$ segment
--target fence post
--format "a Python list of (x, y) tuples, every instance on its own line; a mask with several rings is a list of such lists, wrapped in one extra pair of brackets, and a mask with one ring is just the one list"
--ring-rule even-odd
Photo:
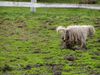
[[(34, 6), (32, 7), (31, 8), (31, 12), (36, 12), (36, 8)], [(31, 2), (32, 4), (37, 2), (37, 0), (31, 0)]]

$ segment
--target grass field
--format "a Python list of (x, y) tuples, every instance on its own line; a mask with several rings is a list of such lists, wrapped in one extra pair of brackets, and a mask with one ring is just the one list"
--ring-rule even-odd
[[(37, 9), (37, 12), (35, 13), (31, 13), (29, 8), (5, 8), (1, 7), (0, 10), (0, 75), (100, 75), (100, 11), (95, 10), (77, 9), (46, 9), (40, 8), (42, 9)], [(65, 26), (66, 26), (73, 24), (78, 24), (82, 25), (85, 24), (89, 24), (95, 26), (96, 32), (95, 36), (91, 39), (88, 40), (87, 43), (88, 50), (84, 51), (80, 50), (75, 50), (75, 51), (67, 49), (60, 50), (60, 36), (56, 33), (55, 28), (60, 25)]]
[[(83, 0), (37, 0), (37, 2), (48, 3), (79, 3)], [(22, 1), (26, 2), (30, 2), (32, 0), (0, 0), (3, 1), (13, 1), (24, 2)], [(95, 4), (100, 4), (100, 0), (97, 0), (97, 3)]]

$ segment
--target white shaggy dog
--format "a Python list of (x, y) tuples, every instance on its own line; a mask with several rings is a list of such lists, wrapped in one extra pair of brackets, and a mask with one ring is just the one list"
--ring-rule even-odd
[(62, 43), (64, 48), (71, 48), (75, 45), (80, 45), (80, 47), (85, 49), (86, 47), (86, 41), (87, 37), (92, 37), (94, 35), (95, 31), (94, 27), (90, 25), (81, 25), (83, 26), (77, 25), (73, 25), (69, 26), (66, 28), (62, 26), (57, 27), (56, 31), (60, 33), (62, 38)]
[[(81, 25), (83, 26), (77, 25), (73, 25), (69, 26), (65, 29), (69, 29), (81, 31), (83, 34), (86, 41), (87, 37), (91, 37), (94, 36), (95, 32), (95, 30), (93, 26), (89, 25)], [(78, 33), (78, 32), (77, 31), (77, 33)]]

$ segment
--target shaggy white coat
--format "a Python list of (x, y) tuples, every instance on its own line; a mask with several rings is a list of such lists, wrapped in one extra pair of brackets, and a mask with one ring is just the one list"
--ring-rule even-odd
[(72, 26), (68, 26), (66, 29), (66, 30), (70, 29), (73, 30), (78, 33), (81, 32), (82, 32), (85, 39), (86, 41), (87, 37), (91, 37), (95, 34), (95, 30), (93, 26), (91, 25), (81, 25), (83, 26), (77, 25), (70, 25)]
[[(56, 30), (58, 32), (60, 32), (62, 38), (63, 36), (64, 40), (66, 40), (67, 43), (76, 44), (80, 44), (81, 46), (81, 48), (85, 46), (86, 45), (86, 41), (87, 37), (90, 37), (94, 35), (95, 31), (94, 27), (90, 25), (81, 25), (83, 26), (77, 25), (73, 25), (69, 26), (66, 28), (62, 26), (58, 26)], [(67, 32), (69, 33), (66, 33)], [(66, 36), (67, 36), (67, 37), (66, 38)], [(68, 37), (70, 38), (67, 38)]]

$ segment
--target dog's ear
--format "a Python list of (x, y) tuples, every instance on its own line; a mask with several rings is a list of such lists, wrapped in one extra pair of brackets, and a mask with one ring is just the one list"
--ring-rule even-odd
[(68, 31), (66, 30), (65, 32), (65, 29), (61, 37), (61, 38), (64, 42), (68, 36)]
[(65, 35), (65, 39), (67, 39), (68, 41), (69, 37), (69, 30), (66, 30)]
[(93, 37), (93, 36), (95, 32), (94, 28), (91, 27), (91, 29), (90, 27), (88, 33), (89, 31), (89, 37)]

